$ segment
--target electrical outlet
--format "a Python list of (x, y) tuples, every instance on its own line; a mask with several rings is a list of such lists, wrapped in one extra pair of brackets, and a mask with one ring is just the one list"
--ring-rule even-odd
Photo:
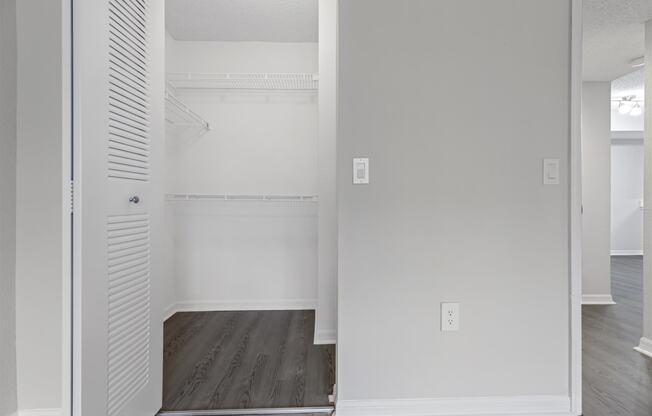
[(447, 332), (448, 331), (459, 331), (460, 323), (459, 311), (460, 303), (441, 303), (441, 331)]

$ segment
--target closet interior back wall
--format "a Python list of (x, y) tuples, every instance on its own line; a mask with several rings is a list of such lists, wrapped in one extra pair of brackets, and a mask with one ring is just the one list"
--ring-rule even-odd
[[(168, 201), (168, 217), (171, 221), (176, 291), (174, 311), (206, 310), (314, 309), (317, 295), (317, 201), (264, 201), (198, 200)], [(316, 91), (281, 91), (178, 88), (173, 94), (209, 124), (211, 130), (205, 131), (200, 127), (167, 126), (168, 194), (257, 196), (270, 195), (317, 195), (317, 160), (318, 104)], [(318, 66), (318, 44), (306, 43), (221, 42), (183, 42), (167, 37), (167, 69), (169, 73), (205, 74), (228, 73), (316, 73)]]

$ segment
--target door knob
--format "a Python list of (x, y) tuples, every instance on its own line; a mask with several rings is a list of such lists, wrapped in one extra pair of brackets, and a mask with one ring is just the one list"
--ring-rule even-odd
[(141, 201), (140, 200), (139, 196), (132, 196), (129, 200), (130, 203), (137, 204)]

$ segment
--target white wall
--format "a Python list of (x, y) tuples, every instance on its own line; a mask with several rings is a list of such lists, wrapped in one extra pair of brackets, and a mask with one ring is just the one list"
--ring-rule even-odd
[(266, 95), (254, 93), (210, 93), (206, 94), (184, 93), (177, 96), (211, 124), (212, 130), (200, 138), (186, 136), (182, 133), (169, 145), (174, 160), (168, 189), (172, 192), (195, 193), (259, 194), (288, 194), (317, 195), (316, 178), (317, 171), (316, 152), (317, 128), (317, 104), (314, 96), (279, 94)]
[[(570, 2), (566, 0), (469, 0), (439, 1), (359, 0), (339, 3), (339, 80), (338, 187), (339, 225), (338, 414), (401, 414), (416, 405), (422, 414), (482, 413), (490, 408), (496, 414), (507, 414), (520, 406), (522, 415), (535, 408), (541, 413), (569, 414), (569, 146)], [(460, 332), (440, 333), (439, 302), (461, 301)], [(370, 157), (371, 185), (352, 185), (351, 160), (360, 156)], [(561, 159), (561, 185), (542, 185), (542, 159)], [(489, 396), (505, 396), (501, 413)], [(521, 107), (524, 91), (536, 99)], [(427, 399), (463, 397), (471, 399), (442, 401)], [(422, 402), (400, 402), (391, 399), (426, 399)]]
[[(318, 110), (315, 94), (212, 92), (179, 92), (177, 96), (211, 124), (212, 130), (200, 138), (183, 132), (174, 140), (170, 140), (171, 168), (169, 186), (170, 192), (253, 194), (316, 194)], [(316, 44), (305, 43), (201, 42), (178, 42), (168, 37), (168, 72), (317, 72), (318, 58)]]
[(227, 202), (201, 202), (197, 203), (174, 203), (175, 245), (175, 265), (179, 305), (182, 310), (276, 309), (283, 308), (314, 309), (316, 296), (317, 239), (316, 206), (311, 203), (293, 207), (285, 203)]
[(642, 116), (622, 115), (617, 110), (617, 106), (612, 103), (611, 118), (611, 131), (629, 138), (638, 137), (634, 140), (614, 140), (612, 147), (612, 179), (611, 250), (613, 255), (642, 254), (643, 250), (643, 212), (640, 208), (640, 202), (643, 198), (643, 165), (644, 155), (642, 138), (644, 129), (645, 111)]
[(638, 116), (633, 116), (629, 114), (620, 114), (617, 110), (617, 106), (612, 103), (611, 116), (611, 131), (636, 131), (640, 132), (644, 130), (644, 115)]
[(319, 208), (318, 301), (316, 316), (315, 343), (334, 343), (336, 339), (337, 323), (337, 203), (336, 186), (337, 92), (337, 0), (319, 0), (319, 7), (319, 101), (318, 192), (320, 197)]
[[(647, 208), (652, 207), (652, 129), (648, 126), (652, 126), (652, 65), (645, 65), (645, 78), (644, 82), (645, 88), (645, 126), (649, 127), (645, 129), (644, 147), (645, 149), (644, 172), (644, 203)], [(639, 347), (640, 351), (652, 357), (652, 256), (646, 255), (644, 258), (644, 280), (643, 284), (644, 290), (643, 298), (644, 308), (643, 312), (644, 317), (643, 334)], [(652, 20), (648, 20), (645, 25), (645, 62), (652, 62)], [(648, 253), (652, 252), (652, 233), (644, 232), (644, 252)], [(652, 226), (652, 210), (646, 209), (644, 213), (644, 230), (650, 230)]]
[[(317, 300), (317, 208), (314, 203), (258, 203), (216, 202), (210, 203), (177, 202), (170, 204), (174, 227), (176, 287), (180, 309), (283, 308), (315, 308)], [(209, 122), (213, 129), (199, 138), (191, 132), (168, 128), (169, 193), (314, 195), (318, 194), (317, 171), (318, 104), (315, 93), (205, 92), (178, 92), (178, 97)], [(318, 72), (318, 45), (309, 43), (203, 42), (179, 42), (168, 37), (168, 72)]]
[[(164, 321), (174, 314), (178, 295), (177, 284), (177, 279), (175, 273), (175, 261), (174, 230), (174, 213), (173, 206), (166, 203), (164, 206), (164, 225), (160, 229), (163, 235), (161, 248), (165, 254), (163, 257), (163, 291), (162, 295), (163, 321)], [(170, 180), (169, 175), (173, 173), (173, 169), (169, 166), (173, 160), (169, 153), (175, 140), (177, 139), (176, 133), (167, 122), (165, 125), (164, 165), (165, 170), (164, 174), (162, 194), (166, 194), (170, 185)]]
[(601, 299), (605, 302), (611, 302), (610, 252), (611, 208), (611, 149), (610, 108), (611, 86), (609, 82), (584, 82), (583, 86), (582, 99), (582, 164), (583, 246), (583, 273), (582, 280), (584, 301)]
[(188, 72), (197, 71), (222, 73), (223, 72), (243, 73), (260, 72), (285, 73), (316, 73), (318, 69), (318, 43), (295, 43), (287, 42), (283, 43), (263, 42), (206, 42), (176, 41), (168, 35), (166, 49), (168, 55), (166, 71), (171, 72)]
[(63, 172), (62, 168), (63, 148), (63, 126), (62, 21), (63, 12), (61, 1), (20, 0), (17, 4), (18, 84), (17, 126), (18, 130), (17, 168), (17, 246), (16, 263), (18, 405), (20, 410), (61, 408), (62, 352), (62, 264)]
[(644, 175), (644, 146), (642, 137), (638, 139), (616, 139), (612, 141), (611, 152), (611, 255), (631, 255), (643, 253), (643, 211), (640, 206), (643, 201)]
[(17, 409), (16, 370), (16, 346), (15, 281), (16, 179), (16, 41), (16, 0), (0, 0), (0, 335), (0, 396), (0, 416), (11, 416)]

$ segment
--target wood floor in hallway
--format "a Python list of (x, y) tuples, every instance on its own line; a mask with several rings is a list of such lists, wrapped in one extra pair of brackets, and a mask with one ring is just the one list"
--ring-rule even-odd
[(193, 410), (316, 407), (329, 405), (328, 397), (335, 381), (335, 345), (313, 345), (315, 311), (235, 311), (231, 312), (197, 312), (177, 313), (165, 322), (164, 339), (164, 367), (163, 410)]
[(634, 351), (633, 347), (637, 346), (642, 335), (643, 315), (643, 260), (641, 256), (628, 256), (626, 257), (612, 257), (612, 294), (617, 305), (607, 306), (583, 306), (582, 314), (583, 322), (583, 398), (584, 416), (652, 416), (652, 359)]

